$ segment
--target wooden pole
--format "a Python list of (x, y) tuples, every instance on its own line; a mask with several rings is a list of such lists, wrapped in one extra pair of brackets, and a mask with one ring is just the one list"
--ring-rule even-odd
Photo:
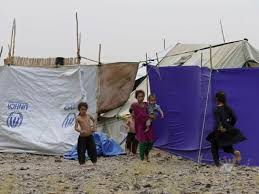
[(16, 21), (14, 18), (13, 25), (13, 32), (14, 30), (13, 35), (13, 42), (12, 55), (14, 57), (15, 48), (15, 44), (16, 32)]
[(8, 56), (10, 59), (12, 50), (13, 38), (13, 32), (14, 34), (13, 25), (12, 27), (11, 38), (9, 48)]
[(82, 58), (92, 62), (99, 63), (97, 60), (94, 60), (86, 57), (80, 56)]
[(213, 67), (212, 62), (212, 48), (210, 44), (210, 65), (211, 71)]
[(223, 27), (221, 20), (220, 19), (221, 31), (223, 39), (224, 44), (225, 42), (225, 38), (224, 34)]
[(101, 65), (101, 44), (99, 44), (99, 48), (98, 59), (98, 65)]
[(78, 16), (76, 11), (76, 31), (77, 45), (77, 62), (79, 66), (80, 62), (80, 45), (81, 37), (79, 37), (78, 26)]
[(3, 51), (3, 47), (2, 45), (0, 52), (0, 59)]
[(97, 101), (96, 114), (98, 119), (99, 114), (98, 113), (98, 109), (100, 106), (101, 89), (101, 44), (99, 44), (98, 60), (97, 73), (97, 97), (96, 96)]
[(157, 51), (156, 54), (157, 66), (159, 65), (159, 59)]
[(202, 69), (203, 63), (203, 53), (201, 53), (201, 65), (200, 65)]
[(81, 43), (81, 31), (79, 34), (79, 49), (78, 47), (79, 51), (79, 55), (80, 55)]
[[(149, 82), (148, 71), (147, 73), (147, 78), (146, 76), (147, 81), (146, 90), (146, 95), (148, 98), (149, 94)], [(148, 65), (148, 55), (146, 52), (146, 65)], [(147, 72), (147, 68), (146, 66), (146, 70)]]

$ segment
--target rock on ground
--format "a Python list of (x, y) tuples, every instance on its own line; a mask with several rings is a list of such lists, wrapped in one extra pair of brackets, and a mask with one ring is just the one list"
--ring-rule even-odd
[(172, 156), (158, 150), (154, 150), (151, 155), (150, 162), (141, 162), (138, 158), (130, 156), (117, 156), (119, 157), (98, 158), (98, 166), (93, 166), (89, 160), (85, 166), (79, 166), (78, 162), (66, 160), (56, 156), (45, 156), (26, 154), (14, 154), (0, 153), (0, 194), (8, 193), (21, 194), (70, 194), (95, 193), (100, 194), (104, 193), (141, 194), (170, 194), (186, 194), (190, 193), (194, 194), (203, 193), (210, 194), (227, 193), (236, 194), (241, 193), (254, 194), (259, 193), (259, 168), (241, 167), (234, 167), (231, 172), (223, 171), (213, 166), (203, 165), (199, 166), (194, 162)]

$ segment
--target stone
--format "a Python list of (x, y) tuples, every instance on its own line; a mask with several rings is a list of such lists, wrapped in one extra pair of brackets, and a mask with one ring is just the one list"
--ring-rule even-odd
[(206, 184), (206, 188), (211, 188), (211, 184)]
[(142, 186), (145, 188), (151, 188), (152, 187), (151, 184), (146, 184)]
[(141, 188), (139, 184), (135, 183), (133, 186), (134, 190), (139, 190)]
[(30, 168), (28, 167), (21, 167), (20, 170), (28, 170)]

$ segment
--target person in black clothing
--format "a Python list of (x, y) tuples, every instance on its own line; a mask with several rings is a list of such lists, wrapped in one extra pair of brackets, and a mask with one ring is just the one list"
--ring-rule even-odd
[(233, 154), (235, 157), (235, 163), (237, 164), (239, 163), (241, 159), (241, 155), (240, 151), (233, 149), (233, 145), (241, 142), (247, 139), (244, 136), (240, 131), (240, 130), (234, 127), (236, 123), (237, 119), (234, 112), (232, 110), (227, 104), (226, 96), (225, 96), (224, 92), (218, 92), (216, 95), (216, 100), (217, 106), (215, 112), (215, 124), (214, 131), (210, 133), (206, 139), (210, 142), (211, 142), (211, 150), (213, 158), (214, 161), (216, 166), (220, 166), (221, 165), (219, 161), (219, 149), (222, 148), (224, 152)]

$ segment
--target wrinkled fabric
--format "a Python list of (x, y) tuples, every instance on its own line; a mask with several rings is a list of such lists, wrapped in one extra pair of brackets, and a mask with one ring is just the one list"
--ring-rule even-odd
[[(259, 128), (259, 121), (258, 117), (259, 113), (258, 105), (259, 93), (258, 87), (259, 79), (259, 68), (244, 68), (216, 70), (212, 72), (211, 81), (211, 86), (208, 94), (207, 109), (206, 114), (205, 111), (210, 73), (210, 69), (191, 66), (193, 67), (149, 67), (148, 71), (152, 94), (154, 92), (157, 98), (157, 102), (161, 107), (165, 115), (165, 119), (158, 119), (153, 122), (157, 139), (155, 143), (156, 147), (174, 154), (190, 159), (194, 161), (198, 161), (199, 148), (201, 143), (201, 161), (210, 163), (213, 161), (210, 149), (211, 144), (205, 139), (214, 129), (215, 94), (219, 91), (224, 91), (227, 96), (228, 103), (236, 114), (238, 119), (235, 128), (240, 129), (247, 140), (235, 145), (235, 149), (241, 150), (242, 158), (241, 164), (252, 166), (259, 166), (259, 157), (258, 153), (259, 147), (258, 140), (259, 134), (257, 129)], [(223, 154), (221, 149), (220, 154), (220, 158), (228, 157), (232, 158), (232, 155), (227, 154)], [(203, 123), (205, 117), (203, 136), (202, 135)]]
[(134, 86), (136, 76), (138, 69), (138, 63), (129, 63), (123, 62), (125, 63), (114, 63), (98, 66), (99, 70), (99, 89), (98, 93), (97, 98), (98, 113), (103, 113), (116, 108), (120, 106), (125, 103), (128, 99), (130, 94), (131, 93)]
[(134, 113), (135, 126), (136, 134), (136, 139), (140, 142), (154, 142), (155, 139), (154, 134), (154, 130), (152, 126), (151, 126), (147, 132), (144, 132), (146, 128), (146, 122), (149, 118), (149, 116), (147, 112), (147, 103), (144, 104), (144, 107), (142, 107), (137, 103), (133, 103), (131, 106), (132, 109)]
[[(97, 155), (100, 156), (115, 156), (119, 155), (124, 154), (124, 152), (123, 150), (117, 142), (110, 138), (104, 133), (100, 132), (96, 132), (93, 134), (96, 146)], [(64, 155), (64, 159), (78, 160), (77, 148), (77, 145), (74, 145), (71, 150), (65, 153)], [(89, 158), (86, 152), (86, 158), (89, 159)]]

